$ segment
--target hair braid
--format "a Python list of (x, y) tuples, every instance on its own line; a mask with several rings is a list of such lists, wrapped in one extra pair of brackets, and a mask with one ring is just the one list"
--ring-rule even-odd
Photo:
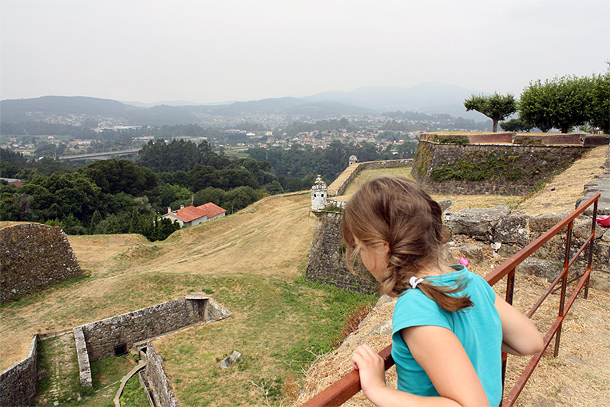
[[(358, 249), (355, 244), (354, 236), (364, 244), (388, 243), (389, 247), (388, 267), (383, 271), (380, 278), (379, 293), (397, 297), (410, 288), (409, 279), (423, 269), (433, 264), (438, 264), (442, 240), (442, 211), (439, 205), (416, 183), (404, 177), (387, 175), (375, 178), (365, 183), (346, 205), (341, 230), (341, 236), (346, 245), (346, 253), (348, 260), (348, 266), (352, 271), (355, 258), (358, 254)], [(457, 297), (452, 295), (464, 289), (462, 284), (452, 287), (437, 286), (424, 280), (418, 287), (444, 310), (456, 311), (473, 305), (468, 296)]]

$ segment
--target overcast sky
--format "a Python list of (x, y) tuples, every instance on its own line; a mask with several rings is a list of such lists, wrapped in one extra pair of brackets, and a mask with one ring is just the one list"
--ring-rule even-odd
[(457, 85), (482, 92), (510, 92), (518, 96), (530, 81), (566, 75), (588, 76), (606, 71), (610, 53), (610, 0), (397, 0), (278, 0), (213, 0), (0, 0), (0, 99), (40, 97), (46, 95), (87, 96), (129, 101), (185, 100), (199, 103), (308, 95), (331, 90), (352, 90), (366, 86), (410, 87), (423, 82), (438, 82)]

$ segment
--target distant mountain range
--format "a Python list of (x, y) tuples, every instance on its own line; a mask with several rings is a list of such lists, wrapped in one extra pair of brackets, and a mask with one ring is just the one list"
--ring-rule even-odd
[(140, 125), (206, 124), (246, 120), (253, 122), (290, 122), (300, 120), (318, 120), (353, 115), (373, 115), (391, 111), (410, 111), (430, 114), (439, 113), (482, 121), (488, 120), (482, 115), (475, 112), (466, 112), (462, 102), (471, 95), (478, 93), (458, 86), (436, 83), (423, 83), (410, 88), (388, 87), (366, 87), (347, 92), (343, 91), (332, 91), (301, 98), (290, 97), (262, 99), (262, 100), (203, 105), (182, 101), (168, 101), (151, 104), (85, 97), (46, 96), (38, 98), (4, 100), (0, 102), (0, 114), (2, 122), (17, 122), (37, 120), (49, 120), (53, 118), (73, 116), (86, 117), (97, 119), (110, 119), (127, 124)]

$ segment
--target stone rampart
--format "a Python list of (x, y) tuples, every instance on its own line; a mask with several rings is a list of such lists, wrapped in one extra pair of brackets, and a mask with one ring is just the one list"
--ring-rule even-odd
[[(531, 217), (509, 209), (505, 205), (490, 209), (481, 209), (475, 208), (445, 213), (444, 222), (451, 234), (452, 241), (461, 241), (460, 236), (476, 239), (482, 245), (495, 247), (499, 254), (507, 258), (513, 255), (537, 238), (568, 215), (570, 213), (552, 213)], [(366, 293), (374, 292), (376, 283), (362, 267), (358, 272), (352, 273), (345, 267), (343, 248), (339, 232), (343, 216), (342, 212), (319, 212), (314, 234), (306, 275), (307, 280), (333, 285), (343, 289), (350, 289)], [(593, 255), (594, 272), (591, 278), (594, 288), (610, 291), (610, 229), (597, 226), (596, 231)], [(562, 264), (564, 255), (566, 238), (565, 231), (542, 247), (533, 257), (543, 259), (547, 264)], [(591, 230), (591, 218), (583, 215), (575, 221), (572, 240), (573, 247), (582, 245)]]
[(30, 347), (29, 352), (27, 357), (0, 374), (0, 406), (28, 406), (32, 404), (35, 398), (37, 390), (37, 361), (38, 347), (37, 349), (38, 336), (34, 334)]
[[(459, 240), (458, 236), (462, 235), (476, 240), (485, 245), (492, 245), (499, 254), (507, 258), (513, 255), (547, 231), (567, 216), (569, 212), (543, 214), (533, 217), (525, 215), (517, 211), (512, 211), (504, 205), (489, 209), (470, 208), (455, 212), (445, 212), (444, 217), (444, 223), (451, 233), (453, 240)], [(597, 226), (594, 240), (592, 281), (595, 288), (610, 291), (610, 229)], [(533, 254), (531, 258), (544, 260), (548, 264), (563, 264), (566, 240), (566, 227), (558, 235)], [(571, 248), (573, 256), (576, 247), (580, 247), (590, 235), (592, 218), (582, 214), (574, 222)], [(586, 258), (581, 256), (578, 262), (581, 266)]]
[(602, 134), (600, 135), (587, 135), (584, 137), (583, 146), (588, 147), (607, 145), (610, 143), (610, 135), (606, 135)]
[(124, 353), (136, 343), (189, 326), (200, 323), (225, 318), (231, 314), (227, 311), (221, 308), (207, 297), (201, 296), (190, 296), (171, 301), (90, 323), (76, 328), (82, 328), (90, 361), (94, 362), (118, 354)]
[(422, 186), (432, 193), (457, 194), (480, 194), (523, 195), (534, 190), (542, 182), (557, 172), (565, 169), (588, 150), (582, 146), (564, 145), (549, 146), (505, 144), (446, 144), (420, 140), (413, 166), (412, 175)]
[(549, 134), (531, 133), (514, 135), (513, 143), (518, 144), (528, 144), (551, 145), (579, 145), (583, 142), (585, 135), (576, 133), (562, 134)]
[(10, 301), (69, 279), (81, 276), (82, 272), (75, 255), (62, 228), (32, 223), (12, 226), (0, 229), (0, 302)]
[(341, 241), (340, 232), (340, 226), (343, 216), (343, 212), (316, 212), (317, 219), (307, 269), (305, 275), (307, 280), (333, 285), (342, 289), (348, 289), (369, 294), (375, 292), (376, 282), (362, 265), (357, 264), (353, 273), (347, 269), (344, 258), (344, 246)]
[(73, 328), (73, 333), (74, 337), (78, 363), (79, 367), (79, 373), (81, 387), (82, 386), (92, 387), (93, 384), (91, 370), (89, 357), (87, 347), (82, 325), (77, 327)]
[(467, 133), (442, 133), (423, 133), (419, 135), (419, 140), (435, 142), (443, 142), (443, 140), (468, 140), (469, 143), (480, 144), (495, 144), (500, 143), (517, 144), (554, 145), (585, 145), (593, 143), (601, 143), (600, 139), (605, 139), (608, 145), (608, 135), (592, 135), (585, 133), (528, 133), (502, 132), (473, 134)]
[(162, 357), (156, 353), (154, 347), (147, 343), (146, 352), (141, 353), (147, 362), (144, 374), (149, 387), (153, 393), (156, 405), (167, 407), (179, 407), (180, 405), (178, 400), (170, 387), (164, 370)]
[(411, 165), (414, 159), (398, 159), (396, 160), (391, 160), (371, 161), (352, 164), (329, 186), (327, 191), (329, 197), (334, 197), (342, 195), (353, 180), (360, 172), (364, 170), (384, 168), (394, 168), (407, 167)]

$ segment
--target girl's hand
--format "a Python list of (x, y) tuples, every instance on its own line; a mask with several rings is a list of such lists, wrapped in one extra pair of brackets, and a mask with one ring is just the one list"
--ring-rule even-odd
[(383, 359), (367, 344), (363, 344), (356, 348), (352, 356), (352, 364), (355, 370), (359, 370), (361, 387), (365, 395), (370, 399), (373, 392), (386, 387), (384, 363)]

